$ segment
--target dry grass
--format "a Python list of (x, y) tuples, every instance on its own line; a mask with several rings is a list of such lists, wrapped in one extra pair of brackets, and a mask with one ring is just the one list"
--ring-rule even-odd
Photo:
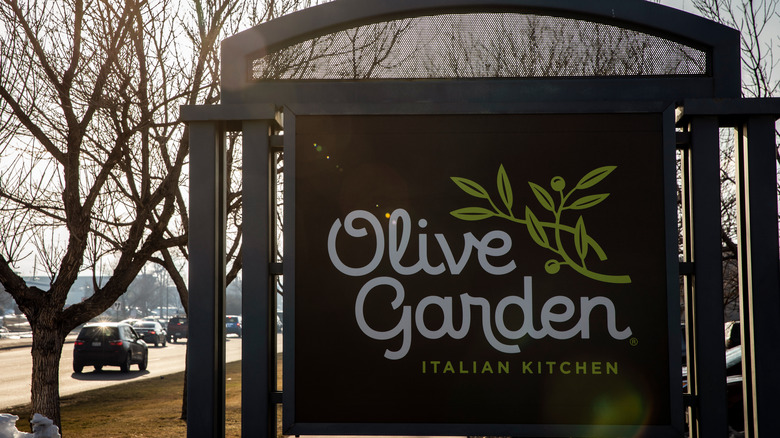
[[(186, 437), (186, 422), (180, 419), (183, 391), (184, 372), (157, 378), (128, 383), (85, 392), (61, 398), (62, 429), (63, 437), (93, 438), (133, 438)], [(241, 362), (228, 363), (226, 370), (226, 437), (241, 437)], [(24, 431), (31, 431), (28, 420), (31, 416), (30, 405), (10, 409), (12, 414), (19, 416), (18, 429)]]

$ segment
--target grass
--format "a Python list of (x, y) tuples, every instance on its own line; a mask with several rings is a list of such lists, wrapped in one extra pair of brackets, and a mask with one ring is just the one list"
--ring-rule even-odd
[[(93, 438), (133, 438), (186, 437), (186, 422), (180, 419), (183, 393), (184, 372), (93, 390), (61, 398), (62, 433), (64, 437)], [(226, 437), (241, 437), (241, 362), (231, 362), (226, 366)], [(30, 404), (9, 409), (9, 413), (19, 416), (17, 428), (22, 431), (30, 431), (29, 419), (32, 415)], [(281, 436), (280, 423), (280, 410), (278, 410), (278, 436)], [(282, 377), (280, 372), (278, 377), (280, 382)]]

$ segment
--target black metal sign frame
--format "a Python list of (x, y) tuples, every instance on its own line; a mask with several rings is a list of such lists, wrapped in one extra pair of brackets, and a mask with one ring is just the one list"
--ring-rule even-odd
[[(722, 264), (720, 253), (719, 127), (732, 127), (737, 129), (740, 294), (743, 329), (744, 416), (748, 434), (770, 435), (780, 428), (778, 400), (780, 377), (772, 367), (780, 360), (780, 268), (777, 258), (778, 244), (774, 122), (780, 114), (780, 104), (774, 99), (740, 99), (739, 32), (688, 13), (641, 0), (608, 0), (597, 2), (566, 0), (337, 0), (274, 20), (226, 39), (222, 46), (222, 103), (216, 106), (183, 106), (182, 117), (190, 128), (190, 333), (188, 391), (188, 437), (224, 437), (225, 404), (224, 353), (226, 160), (225, 136), (228, 131), (241, 131), (244, 143), (243, 219), (243, 266), (244, 346), (242, 356), (242, 418), (245, 436), (260, 428), (268, 437), (277, 435), (277, 411), (284, 401), (285, 423), (295, 424), (294, 383), (294, 317), (285, 316), (284, 393), (277, 387), (275, 315), (275, 277), (285, 272), (285, 301), (294, 296), (294, 253), (288, 240), (282, 269), (274, 244), (274, 213), (275, 153), (294, 142), (296, 115), (599, 114), (662, 114), (665, 151), (675, 144), (682, 162), (682, 220), (683, 248), (678, 269), (684, 285), (687, 358), (689, 384), (682, 404), (670, 386), (672, 414), (668, 425), (639, 430), (627, 429), (625, 433), (681, 437), (682, 411), (687, 410), (690, 437), (715, 436), (725, 433), (727, 425), (723, 366)], [(253, 77), (254, 62), (263, 56), (306, 40), (373, 23), (432, 15), (487, 12), (514, 13), (569, 18), (636, 31), (695, 48), (706, 55), (706, 72), (690, 75), (473, 78), (428, 79), (258, 80)], [(513, 434), (520, 428), (515, 424), (485, 428), (379, 424), (377, 429), (351, 423), (338, 426), (338, 432), (456, 434), (488, 430), (497, 434)], [(577, 426), (534, 425), (520, 433), (588, 435)], [(678, 327), (669, 320), (669, 376), (680, 370), (673, 345), (680, 341)], [(325, 424), (296, 424), (300, 433), (335, 433), (326, 420)], [(677, 269), (673, 256), (666, 258), (669, 274)], [(678, 305), (669, 296), (670, 316)], [(669, 276), (667, 290), (678, 282)], [(295, 176), (286, 168), (288, 182)]]

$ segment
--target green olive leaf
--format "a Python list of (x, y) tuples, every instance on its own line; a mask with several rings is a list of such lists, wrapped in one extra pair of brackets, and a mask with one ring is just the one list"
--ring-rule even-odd
[(471, 180), (465, 178), (457, 177), (451, 177), (452, 180), (464, 191), (468, 194), (475, 197), (485, 199), (489, 199), (490, 197), (486, 190), (479, 184)]
[(505, 207), (509, 210), (510, 214), (512, 209), (513, 203), (513, 194), (510, 182), (506, 172), (502, 164), (498, 170), (497, 181), (497, 185), (500, 196), (503, 202)]
[(608, 197), (609, 193), (604, 194), (591, 195), (585, 196), (574, 201), (571, 205), (564, 207), (564, 209), (582, 210), (587, 208), (592, 207), (600, 203)]
[(576, 189), (584, 189), (589, 188), (593, 186), (602, 180), (612, 172), (618, 166), (603, 166), (592, 171), (585, 175), (576, 185)]
[(587, 236), (587, 242), (590, 248), (591, 248), (595, 251), (597, 256), (598, 256), (600, 261), (604, 261), (608, 258), (606, 254), (599, 244), (590, 236)]
[(533, 240), (540, 246), (544, 248), (549, 248), (549, 241), (545, 231), (541, 223), (532, 212), (528, 206), (525, 210), (526, 220), (526, 224), (530, 235)]
[(554, 201), (550, 194), (543, 188), (535, 183), (530, 182), (528, 183), (537, 199), (544, 208), (549, 211), (555, 212)]
[(495, 216), (495, 213), (487, 209), (479, 207), (466, 207), (450, 212), (451, 215), (459, 219), (467, 221), (476, 221), (485, 219), (490, 217)]
[(587, 255), (589, 246), (588, 242), (589, 238), (585, 229), (584, 220), (582, 216), (580, 216), (576, 224), (574, 232), (574, 241), (576, 250), (581, 260), (585, 259)]

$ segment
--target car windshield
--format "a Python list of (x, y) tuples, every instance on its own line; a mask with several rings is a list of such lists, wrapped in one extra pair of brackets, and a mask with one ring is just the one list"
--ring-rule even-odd
[(116, 327), (96, 326), (91, 327), (84, 327), (80, 333), (77, 339), (88, 341), (94, 339), (102, 339), (106, 338), (117, 339), (118, 337), (118, 331)]
[(142, 323), (135, 326), (137, 328), (147, 329), (150, 328), (155, 328), (155, 324), (153, 323)]
[(238, 322), (238, 318), (236, 317), (227, 317), (226, 320), (229, 323), (236, 323)]

